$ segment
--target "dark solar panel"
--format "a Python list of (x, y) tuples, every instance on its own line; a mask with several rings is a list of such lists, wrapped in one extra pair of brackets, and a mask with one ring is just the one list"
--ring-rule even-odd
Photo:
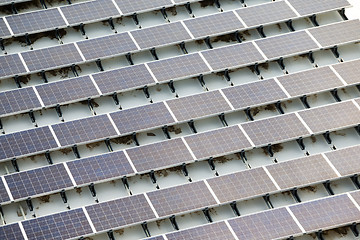
[(263, 168), (253, 168), (255, 169), (247, 170), (214, 178), (208, 180), (209, 184), (220, 201), (222, 203), (249, 198), (251, 198), (271, 192), (278, 190), (266, 173)]
[(83, 61), (81, 57), (74, 44), (64, 44), (66, 45), (61, 45), (53, 47), (36, 50), (21, 53), (30, 71), (43, 70), (53, 68), (59, 68), (63, 66), (68, 66), (73, 64), (78, 63)]
[(337, 103), (321, 107), (311, 109), (299, 112), (300, 115), (313, 132), (317, 133), (334, 130), (339, 128), (343, 128), (359, 124), (360, 112), (358, 108), (350, 101), (347, 102)]
[(110, 114), (121, 134), (134, 132), (154, 127), (161, 126), (175, 122), (173, 118), (168, 110), (164, 104), (165, 103), (159, 102), (161, 103), (156, 103), (152, 104), (120, 111)]
[(339, 195), (337, 196), (313, 201), (296, 205), (289, 207), (295, 216), (306, 231), (315, 231), (320, 229), (333, 228), (340, 226), (349, 224), (360, 220), (360, 212), (349, 198), (347, 195)]
[(143, 194), (141, 194), (106, 202), (86, 207), (86, 209), (97, 231), (101, 231), (109, 229), (123, 226), (135, 223), (146, 221), (155, 218), (155, 215)]
[(185, 162), (192, 161), (193, 159), (190, 153), (181, 139), (174, 139), (151, 144), (129, 149), (128, 148), (127, 152), (135, 166), (138, 171), (148, 171), (150, 170), (168, 166), (179, 165)]
[(91, 117), (64, 123), (57, 124), (52, 126), (57, 137), (59, 141), (62, 146), (66, 146), (78, 143), (90, 141), (95, 140), (100, 140), (109, 137), (118, 135), (117, 134), (107, 115), (98, 115), (100, 116)]
[(29, 239), (35, 240), (56, 239), (65, 239), (72, 238), (80, 236), (87, 234), (93, 233), (88, 221), (82, 209), (77, 209), (64, 212), (43, 217), (40, 217), (22, 222), (26, 233)]
[(18, 223), (14, 223), (16, 224), (12, 224), (0, 226), (0, 239), (7, 240), (24, 240), (24, 238), (21, 231), (19, 226)]
[(277, 101), (282, 99), (286, 99), (287, 96), (277, 83), (276, 83), (274, 79), (267, 80), (245, 84), (225, 89), (222, 90), (235, 109), (240, 109), (260, 104), (263, 104)]
[(203, 208), (211, 205), (215, 205), (216, 201), (203, 181), (199, 181), (201, 182), (196, 182), (178, 186), (164, 189), (148, 193), (149, 198), (160, 217), (179, 213), (192, 210)]
[(309, 134), (308, 130), (305, 127), (295, 114), (288, 114), (286, 115), (255, 121), (243, 124), (242, 125), (245, 131), (256, 146), (260, 146), (263, 145), (292, 139)]
[(75, 182), (79, 185), (103, 180), (116, 177), (120, 177), (124, 175), (130, 174), (134, 172), (130, 164), (125, 156), (123, 152), (119, 151), (83, 159), (69, 162), (67, 164), (74, 178)]
[(283, 76), (278, 78), (279, 82), (283, 85), (287, 92), (292, 96), (299, 96), (318, 92), (336, 88), (344, 86), (341, 81), (329, 67), (321, 67), (323, 68), (318, 68), (310, 70), (288, 75)]
[(251, 215), (245, 216), (228, 221), (239, 239), (255, 239), (259, 240), (278, 239), (282, 239), (293, 235), (302, 233), (300, 229), (289, 213), (285, 208), (280, 208)]
[(304, 15), (311, 15), (311, 14), (323, 12), (331, 10), (341, 9), (341, 8), (350, 6), (349, 2), (346, 0), (329, 0), (325, 1), (321, 0), (289, 0), (289, 2), (296, 10), (299, 14)]
[(7, 20), (14, 34), (21, 34), (34, 32), (39, 31), (53, 30), (58, 27), (65, 27), (66, 24), (57, 8), (52, 8), (54, 9), (49, 9), (37, 11), (21, 14), (17, 14), (5, 17)]
[[(10, 199), (4, 185), (3, 181), (0, 178), (0, 203), (5, 202), (11, 201), (10, 200)], [(1, 232), (0, 235), (1, 237)]]
[(241, 43), (243, 44), (238, 44), (230, 46), (209, 50), (202, 53), (205, 58), (213, 69), (217, 70), (229, 68), (233, 68), (253, 64), (264, 59), (260, 53), (252, 43)]
[(358, 76), (360, 76), (360, 60), (356, 60), (354, 61), (344, 62), (344, 63), (333, 65), (334, 68), (345, 81), (346, 83), (351, 84), (357, 84), (360, 82)]
[(0, 19), (0, 38), (7, 37), (5, 36), (10, 36), (11, 34), (4, 21), (1, 17)]
[(10, 55), (0, 56), (0, 78), (2, 77), (19, 74), (24, 73), (26, 73), (26, 70), (23, 64), (20, 59), (20, 58), (17, 54), (14, 54)]
[(339, 150), (330, 152), (325, 154), (341, 175), (344, 176), (356, 174), (360, 173), (359, 157), (360, 147), (360, 146), (357, 146), (353, 147), (346, 148)]
[(189, 77), (205, 73), (210, 72), (210, 70), (202, 59), (199, 54), (195, 53), (197, 54), (192, 54), (171, 58), (153, 62), (148, 63), (149, 67), (159, 82), (163, 82), (172, 80), (184, 77)]
[(95, 81), (103, 94), (124, 90), (142, 87), (148, 84), (156, 84), (149, 72), (144, 65), (137, 65), (135, 66), (128, 67), (115, 70), (98, 73), (93, 75)]
[(213, 92), (208, 92), (181, 98), (171, 100), (167, 101), (167, 103), (174, 114), (178, 121), (183, 121), (206, 116), (209, 115), (219, 114), (220, 113), (231, 110), (231, 108), (219, 91), (211, 91)]
[(37, 86), (35, 86), (45, 106), (55, 105), (60, 103), (64, 103), (76, 100), (77, 101), (91, 97), (100, 96), (96, 88), (92, 82), (89, 76), (83, 76), (85, 77), (72, 78), (72, 79), (54, 82)]
[(28, 110), (35, 108), (39, 108), (42, 106), (41, 105), (33, 89), (34, 88), (23, 88), (21, 89), (3, 92), (0, 92), (0, 116), (3, 115)]
[(5, 159), (18, 156), (44, 151), (49, 149), (58, 147), (54, 138), (50, 131), (49, 127), (42, 127), (39, 128), (18, 132), (4, 135), (0, 136), (0, 159)]
[(199, 159), (213, 156), (213, 157), (227, 153), (241, 150), (245, 148), (251, 147), (251, 145), (242, 132), (238, 126), (234, 126), (230, 127), (224, 128), (193, 135), (184, 138), (197, 158)]
[(173, 23), (146, 28), (139, 30), (132, 31), (131, 33), (140, 47), (143, 49), (165, 45), (179, 43), (185, 40), (190, 40), (191, 38), (188, 33), (180, 22)]
[(166, 7), (174, 5), (173, 4), (171, 0), (150, 0), (152, 1), (144, 0), (115, 0), (123, 14), (127, 15), (132, 13), (145, 11), (146, 10), (161, 9), (159, 8)]

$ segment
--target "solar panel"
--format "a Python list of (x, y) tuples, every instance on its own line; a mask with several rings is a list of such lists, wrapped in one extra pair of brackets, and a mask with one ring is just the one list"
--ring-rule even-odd
[(6, 17), (6, 21), (7, 20), (14, 34), (22, 34), (34, 32), (39, 31), (39, 30), (43, 32), (47, 30), (53, 30), (59, 27), (66, 27), (66, 24), (59, 11), (55, 8), (51, 9), (48, 9), (21, 14), (17, 14)]
[(203, 208), (211, 205), (215, 205), (216, 201), (203, 181), (200, 181), (187, 184), (169, 188), (159, 190), (152, 192), (147, 193), (149, 198), (160, 217), (166, 216), (192, 210)]
[(356, 147), (351, 147), (342, 149), (340, 150), (329, 152), (325, 154), (341, 175), (344, 176), (356, 174), (360, 173), (359, 158), (358, 154), (360, 150), (360, 146), (354, 146)]
[(223, 89), (224, 93), (235, 109), (239, 109), (248, 107), (260, 104), (263, 104), (277, 101), (282, 99), (286, 99), (287, 96), (277, 83), (276, 83), (274, 79), (267, 80), (245, 84), (229, 88)]
[(285, 208), (280, 208), (271, 210), (234, 219), (229, 221), (229, 222), (235, 233), (239, 239), (255, 239), (260, 240), (277, 239), (289, 237), (293, 235), (302, 233), (300, 229), (289, 213)]
[(147, 10), (159, 9), (163, 7), (172, 6), (173, 4), (171, 0), (154, 0), (150, 1), (146, 0), (115, 0), (123, 14), (127, 15), (132, 13), (141, 12)]
[(310, 134), (305, 127), (297, 117), (295, 114), (287, 114), (276, 117), (260, 120), (243, 124), (242, 125), (245, 131), (256, 146), (259, 146), (267, 144), (272, 143), (293, 139), (302, 136)]
[(40, 194), (48, 193), (54, 191), (74, 186), (73, 185), (70, 178), (63, 164), (57, 164), (55, 165), (49, 166), (23, 172), (12, 174), (5, 176), (5, 178), (14, 199), (19, 199)]
[(174, 114), (178, 121), (183, 121), (206, 116), (209, 115), (219, 114), (220, 113), (231, 110), (231, 108), (219, 91), (211, 91), (213, 92), (208, 92), (181, 98), (171, 100), (167, 101), (167, 103)]
[(70, 6), (65, 6), (60, 8), (67, 20), (70, 25), (73, 25), (93, 21), (97, 21), (103, 19), (108, 19), (111, 17), (119, 16), (120, 14), (111, 0), (95, 0), (97, 1), (92, 1), (69, 5)]
[(190, 153), (181, 139), (173, 139), (152, 144), (129, 149), (128, 148), (127, 152), (130, 158), (138, 171), (147, 171), (163, 167), (175, 165), (179, 165), (185, 162), (192, 161), (193, 159)]
[(143, 49), (150, 48), (159, 46), (164, 45), (179, 43), (185, 40), (190, 40), (191, 38), (188, 33), (180, 22), (173, 23), (146, 28), (139, 30), (132, 31), (131, 33), (142, 50)]
[(222, 203), (250, 198), (261, 195), (278, 190), (266, 173), (263, 168), (255, 168), (253, 169), (247, 170), (214, 178), (208, 180), (209, 184), (220, 201)]
[(157, 237), (153, 237), (144, 239), (145, 240), (166, 240), (161, 236), (155, 236)]
[(154, 212), (152, 210), (149, 204), (143, 194), (114, 200), (93, 205), (86, 207), (86, 209), (97, 231), (101, 231), (117, 227), (119, 227), (135, 223), (146, 221), (155, 218)]
[[(1, 17), (0, 20), (0, 38), (6, 37), (11, 35), (11, 34), (4, 21)], [(1, 6), (1, 2), (0, 4)]]
[(58, 147), (54, 138), (50, 131), (49, 127), (42, 127), (29, 130), (13, 133), (0, 136), (0, 159), (5, 159), (23, 155), (44, 151), (49, 149)]
[(66, 146), (78, 143), (90, 141), (99, 139), (98, 140), (117, 135), (117, 134), (109, 119), (106, 115), (98, 115), (100, 116), (91, 117), (73, 121), (57, 124), (52, 126), (57, 137), (59, 141), (62, 146)]
[(0, 226), (0, 239), (4, 239), (19, 240), (24, 240), (24, 238), (21, 231), (18, 223), (14, 223), (16, 224), (12, 224)]
[(275, 180), (282, 189), (286, 189), (308, 185), (321, 182), (337, 177), (335, 172), (321, 155), (314, 155), (312, 156), (304, 157), (302, 158), (284, 162), (277, 164), (270, 165), (266, 167)]
[(67, 80), (59, 81), (46, 84), (41, 84), (43, 85), (35, 86), (45, 106), (55, 105), (60, 103), (64, 103), (76, 100), (86, 99), (90, 97), (99, 96), (99, 94), (96, 88), (92, 82), (89, 76), (84, 76), (82, 77), (74, 78)]
[(349, 2), (346, 0), (330, 0), (326, 1), (320, 0), (288, 0), (288, 1), (296, 10), (296, 11), (302, 15), (311, 15), (311, 14), (323, 12), (334, 9), (341, 9), (341, 8), (350, 6)]
[(360, 24), (359, 20), (353, 20), (351, 21), (342, 22), (323, 26), (318, 28), (310, 29), (309, 31), (315, 38), (323, 47), (331, 47), (335, 45), (342, 44), (355, 41), (360, 40)]
[(146, 105), (117, 112), (110, 114), (121, 134), (134, 132), (154, 127), (161, 126), (175, 122), (173, 118), (164, 103), (160, 102), (149, 105)]
[(26, 70), (23, 64), (20, 59), (19, 55), (15, 54), (10, 55), (0, 56), (0, 78), (2, 77), (19, 74), (24, 73), (26, 73)]
[(354, 198), (358, 205), (360, 205), (360, 191), (356, 191), (356, 192), (351, 193), (351, 196)]
[(299, 72), (294, 74), (286, 75), (278, 78), (279, 82), (283, 85), (287, 92), (292, 96), (297, 96), (309, 94), (344, 86), (341, 81), (329, 67), (321, 67), (323, 68), (318, 68), (306, 71)]
[(88, 221), (82, 209), (76, 209), (60, 213), (24, 221), (22, 223), (26, 233), (29, 239), (39, 240), (46, 239), (65, 239), (72, 238), (83, 235), (93, 233)]
[(117, 34), (93, 39), (81, 41), (77, 43), (86, 60), (94, 60), (98, 58), (108, 57), (111, 56), (127, 53), (131, 51), (138, 50), (134, 42), (130, 37), (128, 33), (121, 33)]
[(226, 153), (237, 151), (241, 150), (245, 148), (251, 147), (251, 145), (242, 132), (238, 126), (230, 127), (219, 129), (185, 137), (186, 141), (195, 155), (198, 159), (210, 157), (214, 157), (218, 155), (222, 155)]
[(27, 110), (35, 108), (39, 108), (42, 106), (41, 105), (33, 89), (31, 88), (23, 88), (21, 89), (8, 91), (4, 92), (0, 92), (0, 116), (3, 115), (9, 114)]
[(357, 84), (360, 82), (358, 77), (360, 74), (360, 60), (356, 60), (354, 61), (344, 62), (344, 63), (333, 65), (334, 68), (345, 81), (349, 84)]
[(350, 223), (360, 221), (360, 212), (352, 202), (347, 195), (339, 195), (337, 196), (331, 197), (324, 199), (317, 200), (292, 206), (290, 208), (300, 223), (306, 231), (315, 231), (321, 229), (334, 228), (338, 226), (346, 225)]
[(228, 240), (235, 239), (227, 226), (224, 222), (219, 222), (215, 223), (209, 224), (194, 228), (183, 230), (168, 234), (166, 236), (168, 240), (189, 240), (187, 239), (196, 240), (221, 240), (226, 239)]
[(197, 54), (192, 54), (171, 58), (153, 62), (148, 63), (149, 67), (159, 82), (163, 82), (172, 80), (184, 77), (189, 77), (197, 75), (204, 73), (210, 72), (210, 71), (206, 64), (202, 59), (199, 54), (195, 53)]
[(359, 124), (360, 112), (358, 108), (350, 101), (346, 102), (338, 103), (316, 108), (311, 109), (299, 112), (300, 115), (313, 132), (317, 133), (334, 130), (339, 128), (343, 128), (348, 127)]
[[(5, 187), (3, 181), (2, 182), (0, 178), (0, 203), (5, 202), (11, 201), (10, 200), (10, 199), (8, 195)], [(1, 237), (1, 233), (0, 234)], [(0, 231), (1, 232), (1, 229)]]
[(233, 12), (225, 12), (197, 18), (184, 21), (185, 24), (195, 38), (206, 37), (206, 36), (217, 35), (223, 34), (242, 29), (244, 29), (244, 26)]
[(282, 2), (276, 2), (254, 6), (252, 7), (242, 8), (236, 11), (248, 27), (256, 26), (289, 20), (290, 19), (298, 17), (285, 2), (281, 1)]
[(53, 47), (36, 50), (21, 53), (30, 71), (43, 70), (53, 68), (59, 68), (63, 66), (68, 66), (72, 64), (78, 63), (83, 61), (81, 57), (74, 44), (66, 44)]
[(248, 65), (250, 65), (259, 61), (263, 61), (264, 59), (260, 53), (252, 43), (241, 43), (243, 44), (238, 44), (230, 46), (214, 49), (209, 50), (202, 52), (203, 55), (210, 65), (214, 70), (219, 70), (229, 68), (233, 68)]

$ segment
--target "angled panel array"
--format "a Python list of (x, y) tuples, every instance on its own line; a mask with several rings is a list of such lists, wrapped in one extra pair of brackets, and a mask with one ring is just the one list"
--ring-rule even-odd
[[(7, 192), (4, 184), (2, 180), (0, 179), (1, 180), (0, 183), (0, 202), (6, 202), (10, 201), (10, 199)], [(1, 237), (1, 233), (0, 235)]]
[(326, 156), (335, 167), (342, 176), (346, 176), (360, 173), (359, 157), (360, 147), (360, 146), (353, 146), (355, 147), (351, 147), (330, 152), (325, 154)]
[(128, 15), (134, 13), (145, 11), (153, 10), (156, 9), (160, 9), (160, 8), (172, 6), (173, 4), (171, 0), (154, 0), (150, 1), (146, 0), (115, 0), (123, 14)]
[(290, 4), (294, 7), (297, 12), (302, 15), (308, 15), (316, 13), (319, 13), (327, 11), (331, 9), (335, 9), (333, 10), (339, 9), (350, 6), (349, 2), (346, 0), (329, 0), (325, 1), (321, 0), (288, 0)]
[(356, 84), (360, 83), (359, 77), (357, 76), (360, 76), (360, 60), (353, 60), (355, 61), (350, 61), (339, 64), (333, 65), (334, 68), (344, 80), (346, 83), (351, 84)]
[(0, 78), (7, 76), (15, 75), (17, 74), (26, 73), (26, 70), (21, 60), (20, 59), (19, 55), (15, 54), (10, 55), (0, 56)]
[(0, 227), (0, 239), (4, 239), (19, 240), (25, 240), (23, 236), (20, 228), (18, 223), (14, 223), (16, 224), (12, 224), (1, 226)]

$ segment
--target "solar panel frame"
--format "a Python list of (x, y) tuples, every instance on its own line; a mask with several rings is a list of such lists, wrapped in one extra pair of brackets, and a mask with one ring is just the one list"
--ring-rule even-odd
[(144, 0), (135, 0), (137, 1), (129, 0), (115, 0), (121, 11), (124, 15), (130, 15), (130, 14), (159, 9), (163, 7), (169, 7), (174, 5), (171, 0), (154, 0), (150, 1)]
[(145, 240), (165, 240), (163, 236), (157, 236), (153, 237), (144, 239)]
[(358, 155), (358, 154), (360, 150), (360, 146), (358, 145), (359, 146), (350, 147), (331, 152), (325, 153), (326, 156), (329, 160), (335, 167), (339, 173), (343, 176), (347, 176), (356, 174), (360, 173), (360, 168), (359, 164), (357, 164), (359, 160)]
[(354, 84), (358, 84), (360, 81), (358, 78), (358, 77), (360, 74), (360, 59), (357, 60), (344, 62), (344, 63), (332, 65), (333, 67), (339, 75), (343, 78), (346, 83), (351, 85)]
[(0, 79), (5, 77), (12, 76), (19, 74), (23, 74), (27, 72), (18, 54), (10, 54), (12, 55), (8, 55), (0, 56)]
[[(11, 201), (10, 200), (10, 198), (8, 194), (4, 184), (1, 178), (0, 180), (0, 203), (7, 202)], [(1, 229), (0, 231), (0, 237), (1, 235)]]
[(10, 4), (14, 2), (14, 3), (18, 3), (32, 1), (30, 0), (1, 0), (0, 2), (0, 6), (6, 5)]
[(8, 224), (1, 226), (0, 227), (0, 238), (6, 240), (6, 239), (17, 240), (25, 240), (23, 235), (22, 234), (20, 227), (18, 223), (13, 223), (15, 224)]
[(333, 10), (340, 9), (345, 7), (349, 7), (351, 6), (347, 0), (332, 0), (324, 2), (325, 1), (319, 0), (289, 0), (288, 2), (293, 6), (298, 13), (304, 16), (313, 14), (317, 13), (321, 13), (329, 10)]
[[(12, 36), (11, 35), (11, 34), (3, 19), (1, 17), (0, 19), (0, 38), (4, 38)], [(0, 5), (1, 7), (1, 2)]]

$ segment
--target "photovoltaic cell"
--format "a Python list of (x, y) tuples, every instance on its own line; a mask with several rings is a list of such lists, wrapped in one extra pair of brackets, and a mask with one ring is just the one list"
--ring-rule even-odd
[(306, 15), (311, 15), (311, 14), (323, 12), (331, 10), (341, 9), (341, 8), (350, 6), (349, 2), (346, 0), (329, 0), (325, 1), (321, 0), (289, 0), (289, 3), (295, 8), (298, 13), (305, 16)]
[(168, 240), (190, 240), (188, 239), (195, 240), (224, 240), (224, 239), (228, 240), (235, 239), (229, 229), (225, 223), (226, 222), (219, 222), (215, 223), (209, 224), (194, 228), (183, 230), (168, 234), (166, 236)]
[(59, 81), (35, 86), (43, 102), (46, 106), (54, 105), (68, 102), (76, 100), (86, 99), (90, 97), (99, 96), (99, 94), (96, 88), (92, 82), (89, 76), (82, 77), (74, 78), (67, 80)]
[[(0, 19), (0, 37), (2, 38), (8, 36), (12, 35), (11, 34), (4, 21), (1, 17)], [(1, 6), (1, 1), (0, 4)]]
[(19, 199), (34, 196), (40, 194), (48, 193), (54, 191), (59, 191), (65, 188), (74, 186), (73, 185), (70, 178), (63, 164), (58, 164), (49, 166), (27, 171), (17, 173), (5, 176), (6, 181), (12, 194), (15, 199)]
[(230, 111), (231, 109), (229, 105), (223, 97), (219, 91), (211, 91), (213, 92), (208, 92), (181, 98), (171, 100), (167, 101), (167, 103), (174, 114), (178, 121), (183, 121), (192, 119), (202, 117), (209, 115), (219, 114), (226, 111)]
[(127, 152), (135, 166), (138, 171), (147, 171), (167, 166), (179, 165), (185, 162), (192, 161), (193, 159), (190, 153), (181, 139), (173, 139), (148, 145), (146, 145), (134, 148), (128, 149)]
[(19, 226), (18, 223), (14, 223), (16, 224), (9, 224), (1, 226), (0, 227), (0, 239), (7, 240), (7, 239), (16, 240), (24, 240), (24, 238), (21, 231)]
[(101, 231), (109, 229), (123, 226), (135, 223), (146, 221), (155, 218), (155, 215), (143, 194), (114, 200), (93, 205), (86, 207), (86, 209), (97, 231)]
[(248, 27), (256, 26), (260, 26), (260, 25), (283, 21), (289, 20), (290, 19), (298, 17), (285, 2), (281, 1), (282, 2), (276, 2), (254, 6), (252, 7), (242, 8), (236, 11)]
[[(0, 203), (5, 202), (11, 201), (10, 200), (10, 199), (8, 195), (4, 185), (2, 181), (1, 180), (0, 178)], [(1, 235), (1, 229), (0, 231), (0, 237)]]
[(310, 70), (278, 77), (279, 82), (283, 85), (287, 92), (292, 96), (297, 96), (309, 94), (332, 89), (339, 87), (343, 87), (344, 86), (341, 81), (329, 67), (321, 67), (323, 68), (318, 68)]
[(267, 57), (270, 59), (272, 59), (302, 53), (310, 51), (318, 48), (317, 45), (305, 31), (301, 31), (297, 32), (294, 32), (274, 37), (267, 38), (255, 41), (256, 43)]
[(339, 128), (343, 128), (353, 126), (359, 124), (360, 112), (358, 108), (350, 101), (347, 102), (337, 103), (321, 107), (311, 109), (299, 112), (300, 115), (309, 127), (314, 133), (317, 133), (334, 130)]
[(129, 109), (112, 113), (110, 114), (121, 134), (128, 133), (136, 132), (137, 131), (159, 126), (163, 126), (167, 124), (173, 123), (175, 122), (169, 111), (167, 109), (164, 103), (161, 102), (139, 107)]
[(342, 176), (346, 176), (360, 173), (359, 157), (360, 147), (360, 146), (354, 146), (356, 147), (351, 147), (342, 149), (340, 150), (329, 152), (325, 154), (338, 171)]
[(189, 77), (205, 73), (210, 72), (210, 70), (202, 59), (199, 54), (195, 53), (197, 54), (192, 54), (171, 58), (153, 62), (148, 63), (149, 67), (159, 82), (163, 82), (172, 80), (184, 77)]
[(331, 179), (337, 177), (335, 172), (321, 155), (314, 155), (312, 156), (304, 157), (302, 158), (284, 162), (277, 164), (270, 165), (266, 167), (275, 180), (282, 189), (286, 189), (308, 185)]
[(132, 31), (131, 33), (142, 50), (143, 49), (150, 48), (159, 46), (163, 45), (179, 43), (185, 40), (190, 40), (191, 38), (183, 26), (180, 22), (173, 23), (146, 28), (139, 30)]
[(167, 7), (173, 5), (171, 0), (154, 0), (150, 1), (146, 0), (115, 0), (123, 14), (127, 15), (132, 13), (141, 12), (147, 10), (159, 9), (163, 7)]
[(347, 195), (339, 195), (337, 196), (313, 201), (292, 206), (290, 208), (300, 223), (306, 231), (315, 231), (320, 229), (333, 228), (340, 226), (346, 225), (360, 220), (360, 211), (356, 207), (353, 202), (349, 199)]
[(21, 53), (30, 71), (43, 70), (53, 68), (59, 68), (63, 66), (69, 66), (73, 64), (78, 63), (83, 61), (74, 44), (66, 44), (53, 47), (36, 50)]
[(218, 155), (222, 155), (226, 153), (233, 152), (241, 150), (245, 148), (251, 147), (251, 145), (242, 132), (238, 126), (229, 127), (206, 132), (193, 135), (184, 138), (195, 155), (198, 159), (210, 157), (214, 157)]
[(22, 73), (26, 73), (26, 70), (18, 55), (17, 54), (14, 54), (10, 55), (0, 56), (0, 78), (2, 77), (19, 74)]
[(209, 184), (220, 201), (222, 203), (254, 197), (278, 190), (266, 173), (263, 168), (255, 168), (253, 169), (247, 170), (210, 179), (207, 180)]
[(240, 109), (260, 104), (263, 104), (276, 101), (287, 98), (287, 96), (275, 81), (273, 78), (268, 80), (260, 81), (241, 85), (229, 88), (223, 89), (224, 93), (235, 109)]
[(260, 53), (252, 43), (241, 43), (243, 44), (238, 44), (230, 46), (209, 50), (202, 53), (205, 58), (209, 63), (211, 67), (215, 70), (238, 67), (248, 65), (264, 60), (264, 59)]
[(49, 149), (58, 147), (54, 138), (50, 131), (49, 127), (42, 127), (29, 130), (13, 133), (0, 136), (0, 159), (5, 159), (18, 156), (44, 151)]
[(3, 92), (0, 92), (0, 116), (3, 115), (28, 110), (35, 108), (39, 108), (42, 106), (41, 105), (33, 89), (31, 88), (23, 88), (21, 89)]
[(148, 84), (156, 84), (149, 72), (143, 64), (139, 65), (136, 65), (115, 70), (98, 73), (93, 75), (95, 81), (103, 94), (112, 93), (118, 91), (130, 89), (135, 88), (143, 87)]
[(293, 235), (302, 233), (300, 229), (289, 213), (285, 208), (280, 208), (272, 210), (263, 212), (251, 215), (241, 217), (228, 221), (239, 239), (255, 239), (259, 240), (278, 239), (282, 239)]
[(40, 217), (22, 222), (24, 228), (27, 235), (29, 239), (35, 240), (58, 239), (67, 239), (76, 237), (81, 236), (87, 234), (93, 233), (88, 221), (82, 209), (76, 209), (60, 213), (42, 217)]
[(238, 30), (245, 28), (240, 21), (233, 12), (226, 12), (224, 13), (220, 13), (202, 17), (192, 19), (184, 21), (185, 24), (195, 38), (206, 37), (206, 36), (217, 35), (223, 34)]
[(147, 194), (154, 207), (156, 211), (159, 215), (161, 217), (179, 213), (192, 210), (203, 208), (214, 204), (215, 206), (216, 202), (209, 190), (203, 181), (196, 182), (187, 184), (151, 192)]
[(356, 60), (354, 61), (344, 62), (344, 63), (333, 65), (334, 68), (345, 81), (349, 84), (356, 84), (360, 83), (360, 80), (358, 76), (360, 76), (360, 60)]
[(310, 134), (305, 127), (297, 117), (295, 114), (288, 114), (276, 117), (255, 121), (243, 124), (242, 125), (245, 131), (256, 146), (259, 146), (267, 144), (272, 143), (293, 139), (302, 136)]

